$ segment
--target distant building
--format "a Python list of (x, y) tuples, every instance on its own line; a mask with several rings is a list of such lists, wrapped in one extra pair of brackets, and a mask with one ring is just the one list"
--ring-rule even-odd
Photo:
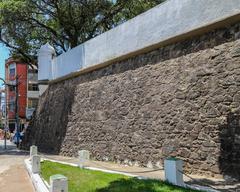
[[(38, 102), (39, 95), (39, 91), (37, 77), (37, 69), (35, 66), (31, 67), (25, 63), (9, 58), (5, 64), (5, 81), (9, 84), (16, 84), (16, 76), (20, 77), (19, 78), (18, 93), (18, 108), (20, 123), (21, 130), (27, 123), (31, 117), (33, 112), (37, 106)], [(14, 131), (15, 127), (16, 117), (15, 109), (16, 105), (15, 101), (16, 97), (16, 88), (12, 86), (6, 86), (6, 102), (7, 106), (6, 110), (8, 126), (10, 131)]]

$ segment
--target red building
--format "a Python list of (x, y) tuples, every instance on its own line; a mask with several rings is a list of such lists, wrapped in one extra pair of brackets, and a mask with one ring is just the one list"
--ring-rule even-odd
[[(20, 123), (20, 127), (23, 128), (24, 124), (28, 123), (27, 122), (29, 109), (35, 108), (37, 104), (38, 100), (38, 92), (37, 75), (37, 71), (36, 69), (32, 69), (25, 63), (9, 58), (11, 59), (6, 60), (5, 67), (5, 80), (8, 84), (12, 84), (15, 85), (16, 83), (16, 76), (18, 76), (18, 81), (19, 83), (17, 87), (18, 89), (18, 108)], [(12, 86), (6, 86), (6, 96), (7, 112), (8, 126), (10, 130), (10, 131), (14, 131), (15, 127), (16, 117), (15, 108), (16, 110), (16, 102), (15, 104), (16, 98), (16, 87)]]

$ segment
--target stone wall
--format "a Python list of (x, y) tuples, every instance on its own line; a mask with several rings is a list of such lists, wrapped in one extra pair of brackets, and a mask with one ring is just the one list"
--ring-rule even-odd
[(78, 150), (83, 149), (90, 150), (93, 158), (100, 160), (106, 160), (146, 166), (159, 166), (166, 157), (173, 156), (183, 159), (185, 163), (185, 170), (190, 173), (207, 174), (215, 175), (221, 173), (239, 177), (240, 169), (240, 126), (239, 122), (240, 106), (240, 39), (240, 23), (220, 29), (171, 45), (116, 63), (104, 68), (80, 76), (75, 78), (52, 84), (41, 98), (33, 123), (28, 131), (24, 145), (26, 147), (35, 143), (41, 151), (61, 154), (71, 156), (76, 155)]

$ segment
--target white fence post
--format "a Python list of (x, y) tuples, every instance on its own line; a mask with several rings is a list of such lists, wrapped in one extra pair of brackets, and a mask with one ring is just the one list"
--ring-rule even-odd
[(183, 161), (178, 159), (173, 158), (169, 158), (169, 159), (164, 160), (164, 164), (165, 180), (175, 185), (182, 186), (184, 186), (183, 175)]
[(66, 177), (63, 175), (57, 174), (59, 175), (54, 175), (50, 177), (50, 192), (68, 192), (68, 182), (67, 177)]
[(37, 146), (33, 145), (30, 147), (30, 157), (32, 158), (33, 155), (37, 155), (38, 151), (38, 150)]
[(78, 150), (79, 161), (79, 165), (82, 169), (84, 167), (84, 163), (90, 159), (90, 155), (89, 151), (85, 150), (80, 150), (79, 152)]
[(40, 173), (40, 163), (41, 157), (37, 155), (33, 155), (31, 158), (32, 168), (32, 172), (35, 173)]

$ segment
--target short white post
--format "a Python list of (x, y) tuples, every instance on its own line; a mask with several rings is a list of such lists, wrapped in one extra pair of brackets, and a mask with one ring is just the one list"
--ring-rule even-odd
[(38, 155), (33, 155), (31, 159), (32, 167), (32, 172), (35, 173), (40, 173), (40, 163), (41, 157)]
[(33, 145), (30, 147), (30, 157), (34, 156), (32, 155), (37, 155), (38, 151), (38, 150), (37, 146)]
[(79, 165), (82, 169), (84, 167), (84, 163), (90, 159), (90, 155), (89, 151), (85, 150), (80, 150), (79, 152), (78, 150), (79, 161)]
[(165, 180), (172, 184), (180, 186), (184, 186), (183, 175), (183, 161), (175, 158), (169, 158), (165, 160), (164, 159), (164, 164)]
[(50, 177), (50, 192), (68, 192), (68, 182), (67, 177), (63, 176), (65, 175), (56, 174), (58, 175), (54, 175)]

